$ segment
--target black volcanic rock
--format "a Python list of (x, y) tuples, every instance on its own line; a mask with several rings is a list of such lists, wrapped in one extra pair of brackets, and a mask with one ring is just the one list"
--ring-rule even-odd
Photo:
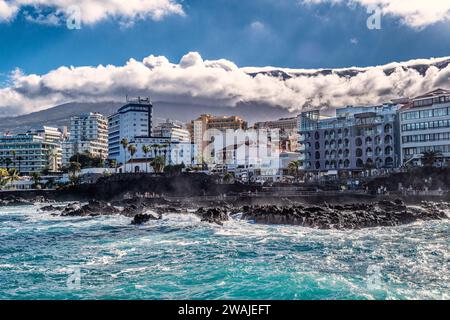
[(277, 224), (298, 225), (306, 227), (321, 229), (356, 229), (385, 226), (396, 226), (410, 223), (421, 220), (436, 220), (447, 219), (447, 215), (443, 210), (450, 208), (449, 204), (443, 203), (425, 203), (420, 207), (408, 207), (400, 200), (392, 201), (380, 201), (376, 204), (368, 204), (326, 205), (319, 207), (315, 206), (311, 207), (295, 206), (284, 207), (274, 206), (246, 206), (241, 209), (243, 213), (242, 218), (245, 220), (252, 220), (257, 223), (268, 224)]
[(104, 202), (95, 200), (91, 200), (87, 205), (82, 206), (78, 204), (72, 204), (64, 209), (61, 215), (64, 216), (93, 216), (108, 215), (112, 215), (120, 213), (120, 210), (113, 206), (109, 203)]
[(228, 221), (229, 217), (227, 209), (223, 208), (211, 208), (207, 209), (203, 208), (201, 208), (197, 210), (196, 215), (200, 216), (202, 222), (206, 222), (221, 225), (223, 225), (223, 222)]
[(131, 223), (134, 225), (141, 225), (149, 221), (154, 220), (159, 220), (161, 219), (161, 215), (159, 215), (147, 213), (145, 214), (141, 213), (136, 215), (135, 215)]

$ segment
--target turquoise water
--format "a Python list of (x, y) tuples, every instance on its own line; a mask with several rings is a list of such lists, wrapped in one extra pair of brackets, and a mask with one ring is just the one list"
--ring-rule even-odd
[(194, 215), (167, 215), (160, 221), (151, 222), (141, 227), (131, 226), (129, 217), (68, 218), (56, 217), (48, 213), (41, 213), (36, 206), (0, 208), (0, 299), (449, 299), (449, 248), (450, 223), (446, 221), (424, 222), (393, 228), (380, 228), (349, 232), (313, 230), (301, 227), (256, 225), (235, 218), (221, 227), (200, 222)]

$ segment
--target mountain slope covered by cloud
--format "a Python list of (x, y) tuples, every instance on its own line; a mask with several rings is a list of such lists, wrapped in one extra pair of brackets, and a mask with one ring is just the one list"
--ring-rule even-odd
[(131, 59), (123, 66), (106, 65), (77, 67), (61, 67), (42, 75), (32, 74), (25, 74), (19, 70), (13, 71), (7, 85), (0, 89), (0, 115), (17, 115), (45, 109), (56, 105), (73, 101), (84, 102), (123, 101), (125, 96), (150, 96), (153, 100), (180, 103), (235, 107), (239, 103), (259, 103), (282, 107), (291, 111), (299, 111), (305, 108), (333, 108), (348, 105), (359, 105), (381, 103), (399, 97), (414, 96), (439, 87), (450, 88), (450, 58), (423, 59), (372, 67), (337, 69), (285, 69), (273, 67), (257, 68), (240, 68), (232, 62), (224, 59), (216, 60), (205, 60), (196, 52), (189, 52), (177, 63), (172, 63), (166, 57), (150, 55), (141, 61)]

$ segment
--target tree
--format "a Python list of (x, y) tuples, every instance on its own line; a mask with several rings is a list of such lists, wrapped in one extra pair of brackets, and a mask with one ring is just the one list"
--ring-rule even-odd
[(288, 169), (290, 173), (297, 177), (299, 176), (299, 172), (300, 162), (299, 160), (292, 160), (288, 165)]
[(16, 181), (20, 180), (20, 178), (17, 169), (13, 168), (13, 169), (8, 170), (8, 173), (7, 182), (11, 184), (15, 182)]
[(145, 156), (146, 162), (146, 173), (148, 173), (148, 163), (147, 158), (148, 152), (149, 154), (151, 150), (149, 146), (145, 145), (143, 145), (142, 148), (142, 150)]
[(34, 189), (37, 189), (39, 185), (41, 178), (41, 174), (37, 172), (33, 172), (31, 175), (31, 177), (34, 183), (33, 186)]
[(9, 174), (8, 170), (3, 168), (0, 168), (0, 190), (4, 188), (8, 182)]
[(127, 139), (125, 138), (123, 139), (122, 139), (120, 143), (122, 146), (124, 150), (124, 171), (126, 174), (126, 160), (127, 148), (129, 143)]
[(165, 161), (164, 157), (160, 156), (156, 156), (150, 163), (155, 173), (162, 173), (164, 170), (165, 165)]
[(104, 161), (101, 157), (97, 157), (93, 156), (89, 153), (78, 153), (71, 157), (69, 161), (72, 162), (76, 162), (80, 163), (82, 169), (83, 168), (103, 168), (104, 166)]
[(423, 152), (422, 157), (422, 162), (425, 167), (433, 167), (435, 164), (437, 159), (442, 158), (442, 154), (440, 151), (436, 151), (431, 150)]
[(223, 179), (224, 183), (228, 184), (232, 182), (234, 178), (234, 175), (233, 174), (228, 172), (229, 173), (226, 173), (223, 177)]
[(114, 168), (115, 169), (115, 173), (117, 173), (117, 167), (118, 165), (116, 160), (114, 159), (110, 159), (109, 161), (108, 159), (109, 165), (110, 168)]
[(71, 161), (73, 162), (70, 162), (68, 169), (72, 176), (76, 176), (77, 173), (81, 171), (81, 164), (77, 162)]
[(130, 161), (132, 162), (134, 156), (137, 151), (137, 150), (136, 146), (132, 145), (129, 145), (128, 147), (128, 151), (130, 154)]

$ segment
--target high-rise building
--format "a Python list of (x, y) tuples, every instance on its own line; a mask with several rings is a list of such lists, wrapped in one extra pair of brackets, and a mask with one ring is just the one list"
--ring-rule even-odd
[[(196, 145), (198, 149), (199, 155), (202, 155), (204, 150), (211, 141), (211, 138), (218, 132), (225, 132), (228, 130), (247, 130), (248, 125), (246, 121), (241, 118), (237, 116), (214, 116), (207, 114), (205, 114), (194, 120), (188, 125), (188, 129), (191, 137), (191, 141)], [(214, 154), (209, 156), (214, 157)]]
[(7, 135), (0, 137), (0, 168), (15, 168), (23, 175), (29, 175), (33, 173), (39, 173), (45, 170), (53, 172), (59, 171), (61, 156), (61, 142), (58, 138), (58, 130), (55, 128), (46, 127), (36, 132), (30, 132), (12, 135)]
[(391, 169), (399, 166), (400, 162), (399, 151), (400, 147), (399, 143), (398, 120), (397, 112), (400, 106), (396, 104), (385, 104), (385, 105), (366, 107), (356, 107), (350, 106), (345, 108), (337, 109), (335, 117), (323, 118), (318, 110), (302, 113), (299, 123), (301, 160), (303, 164), (303, 169), (309, 172), (322, 173), (332, 171), (338, 171), (358, 174), (365, 170), (372, 169)]
[(126, 105), (122, 107), (113, 115), (108, 118), (109, 127), (108, 158), (120, 162), (124, 155), (124, 151), (121, 145), (122, 139), (127, 139), (129, 142), (133, 140), (137, 137), (150, 137), (152, 132), (152, 118), (153, 106), (149, 98), (139, 98), (135, 100), (128, 100)]
[(190, 142), (191, 140), (189, 131), (182, 126), (182, 125), (169, 120), (159, 124), (153, 129), (152, 136), (155, 137), (160, 137), (169, 138), (174, 141), (185, 142)]
[(299, 147), (298, 143), (299, 137), (298, 133), (299, 121), (299, 116), (295, 117), (287, 118), (283, 118), (276, 120), (272, 121), (260, 122), (255, 123), (254, 128), (257, 130), (263, 129), (272, 130), (278, 130), (280, 139), (280, 146), (281, 150), (288, 152), (297, 152)]
[(431, 151), (442, 153), (444, 161), (448, 162), (450, 159), (450, 90), (438, 89), (417, 97), (413, 99), (400, 110), (401, 152), (401, 163), (404, 164), (410, 162), (412, 163), (419, 162), (424, 152)]
[(70, 122), (69, 136), (63, 143), (63, 160), (62, 158), (63, 165), (68, 165), (72, 156), (79, 153), (89, 153), (91, 156), (106, 159), (108, 152), (108, 123), (106, 117), (98, 113), (86, 113), (71, 117)]
[(290, 118), (283, 118), (276, 120), (272, 121), (260, 122), (255, 123), (254, 128), (257, 129), (278, 129), (288, 131), (296, 132), (298, 128), (298, 117), (292, 117)]

